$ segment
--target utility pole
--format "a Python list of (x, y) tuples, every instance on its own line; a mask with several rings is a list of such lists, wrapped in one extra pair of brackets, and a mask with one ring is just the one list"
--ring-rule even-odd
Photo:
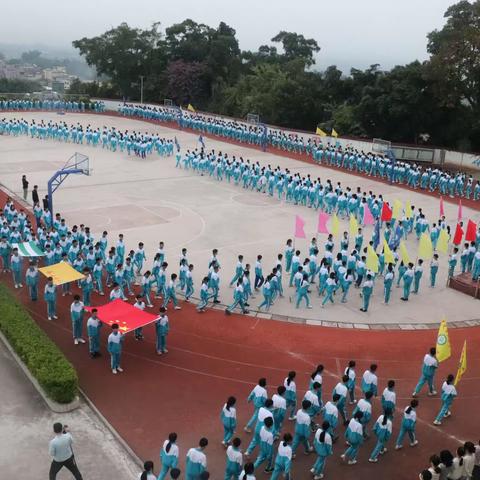
[(142, 75), (140, 76), (141, 82), (141, 96), (140, 103), (143, 104), (143, 92), (144, 76)]

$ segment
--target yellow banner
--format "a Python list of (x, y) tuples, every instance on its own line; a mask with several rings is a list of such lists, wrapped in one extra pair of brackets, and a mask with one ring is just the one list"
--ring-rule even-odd
[(61, 262), (56, 264), (44, 267), (39, 268), (39, 270), (44, 276), (48, 277), (52, 277), (54, 285), (58, 286), (63, 284), (82, 279), (84, 278), (84, 275), (75, 270), (71, 265), (65, 262)]

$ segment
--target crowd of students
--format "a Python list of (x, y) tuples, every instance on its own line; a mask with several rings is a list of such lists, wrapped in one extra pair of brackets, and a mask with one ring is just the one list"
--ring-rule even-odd
[(102, 101), (94, 101), (87, 105), (82, 101), (68, 101), (60, 99), (56, 100), (52, 99), (51, 100), (31, 99), (13, 99), (9, 100), (5, 99), (0, 101), (0, 111), (33, 111), (38, 110), (42, 111), (77, 112), (85, 112), (88, 107), (96, 113), (105, 112), (105, 103)]
[[(378, 389), (377, 364), (372, 364), (362, 375), (360, 385), (357, 386), (356, 362), (351, 359), (345, 367), (344, 373), (329, 396), (324, 390), (323, 381), (324, 366), (319, 364), (308, 379), (308, 387), (302, 398), (297, 395), (296, 371), (289, 372), (281, 385), (275, 388), (273, 395), (269, 397), (266, 378), (260, 378), (248, 397), (247, 402), (252, 404), (253, 413), (243, 430), (252, 437), (246, 445), (238, 435), (237, 412), (237, 399), (233, 396), (229, 397), (219, 412), (223, 433), (222, 444), (226, 451), (224, 480), (254, 480), (256, 471), (262, 468), (275, 480), (279, 478), (292, 478), (292, 465), (301, 446), (306, 455), (315, 455), (310, 472), (314, 480), (324, 479), (327, 464), (341, 435), (340, 429), (343, 424), (346, 447), (340, 455), (341, 460), (352, 466), (356, 464), (359, 451), (368, 449), (368, 462), (375, 464), (387, 453), (394, 430), (394, 419), (398, 418), (399, 427), (393, 445), (395, 450), (402, 450), (407, 435), (410, 448), (420, 444), (416, 434), (418, 398), (424, 385), (428, 382), (428, 396), (436, 396), (435, 376), (438, 365), (435, 348), (431, 348), (423, 360), (420, 379), (412, 395), (413, 399), (405, 406), (398, 408), (395, 391), (396, 385), (394, 380), (389, 380), (381, 394)], [(430, 467), (421, 472), (419, 480), (465, 480), (478, 479), (480, 474), (480, 441), (477, 447), (470, 441), (458, 448), (454, 456), (447, 449), (430, 457)], [(203, 437), (197, 446), (189, 449), (186, 455), (186, 480), (209, 479), (207, 456), (208, 439)], [(178, 478), (180, 452), (177, 433), (172, 432), (164, 442), (160, 452), (161, 468), (157, 480), (164, 480), (170, 472), (170, 478)], [(433, 423), (437, 426), (452, 415), (451, 411), (453, 400), (457, 394), (453, 381), (453, 375), (448, 375), (441, 388), (441, 408)], [(146, 462), (144, 475), (153, 474), (153, 461)], [(375, 420), (373, 408), (378, 401), (381, 413)], [(361, 398), (355, 398), (360, 390)]]
[(66, 122), (40, 121), (20, 119), (0, 119), (0, 134), (15, 136), (23, 135), (42, 140), (52, 140), (72, 143), (81, 145), (83, 144), (94, 147), (100, 146), (113, 152), (118, 151), (122, 152), (126, 151), (128, 155), (132, 153), (143, 158), (155, 152), (162, 156), (172, 156), (174, 151), (174, 142), (170, 139), (162, 138), (157, 134), (151, 134), (132, 131), (122, 131), (112, 127), (93, 128), (89, 125), (85, 126), (79, 123), (69, 126)]
[(415, 163), (399, 161), (379, 153), (361, 151), (349, 146), (344, 147), (338, 142), (334, 145), (329, 143), (324, 144), (322, 138), (304, 137), (298, 134), (270, 128), (265, 132), (265, 127), (253, 125), (234, 120), (171, 108), (132, 104), (119, 106), (118, 111), (123, 115), (161, 122), (177, 121), (180, 127), (229, 139), (248, 144), (261, 145), (266, 142), (273, 148), (310, 156), (317, 164), (325, 164), (346, 170), (361, 173), (370, 177), (386, 179), (393, 183), (407, 185), (415, 189), (426, 190), (444, 195), (463, 197), (480, 201), (480, 182), (461, 171), (449, 172), (436, 168), (422, 166)]

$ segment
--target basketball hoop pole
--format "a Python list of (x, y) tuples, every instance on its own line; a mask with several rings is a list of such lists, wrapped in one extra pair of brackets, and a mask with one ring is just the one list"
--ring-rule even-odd
[(62, 169), (57, 171), (49, 180), (47, 185), (48, 193), (48, 201), (52, 225), (54, 221), (53, 204), (53, 194), (70, 174), (78, 174), (89, 175), (90, 172), (89, 167), (89, 157), (81, 154), (75, 153), (67, 162)]

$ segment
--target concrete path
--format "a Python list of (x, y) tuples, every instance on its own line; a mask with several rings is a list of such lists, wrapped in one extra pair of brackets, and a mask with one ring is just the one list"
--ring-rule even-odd
[[(138, 477), (140, 470), (88, 406), (83, 401), (80, 408), (68, 414), (56, 414), (48, 410), (43, 400), (25, 376), (3, 344), (0, 341), (0, 383), (1, 387), (0, 400), (0, 478), (31, 480), (47, 479), (51, 460), (48, 453), (48, 444), (53, 435), (52, 426), (54, 422), (59, 421), (69, 425), (75, 442), (74, 450), (79, 468), (85, 480), (91, 480), (113, 478), (117, 480), (132, 480)], [(56, 478), (59, 480), (73, 478), (69, 471), (63, 469)]]

